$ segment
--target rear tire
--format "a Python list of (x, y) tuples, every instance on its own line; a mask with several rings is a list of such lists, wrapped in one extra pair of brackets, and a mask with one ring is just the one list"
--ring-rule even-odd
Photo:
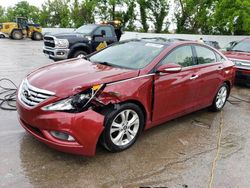
[(219, 89), (219, 91), (217, 92), (215, 97), (214, 98), (213, 103), (211, 107), (211, 111), (217, 112), (222, 110), (226, 103), (227, 99), (229, 95), (229, 87), (225, 82)]
[(81, 50), (77, 50), (77, 51), (73, 53), (72, 58), (82, 58), (86, 56), (87, 54), (85, 51)]
[(11, 37), (11, 38), (15, 40), (19, 40), (23, 39), (23, 34), (21, 30), (14, 30), (13, 32), (12, 30)]
[(43, 39), (43, 35), (39, 32), (33, 32), (32, 35), (31, 39), (37, 41), (39, 41)]
[(110, 110), (106, 112), (105, 121), (105, 128), (101, 137), (101, 144), (108, 150), (112, 152), (119, 152), (127, 149), (133, 145), (136, 141), (141, 133), (143, 129), (144, 123), (144, 115), (141, 109), (136, 105), (132, 103), (126, 103), (120, 105), (119, 108)]

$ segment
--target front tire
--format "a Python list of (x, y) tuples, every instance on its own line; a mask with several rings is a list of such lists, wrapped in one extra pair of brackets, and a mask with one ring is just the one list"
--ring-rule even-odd
[(88, 54), (86, 52), (81, 50), (77, 50), (76, 53), (75, 51), (72, 57), (75, 58), (82, 58), (86, 56)]
[(39, 32), (34, 32), (33, 34), (32, 32), (32, 36), (31, 39), (37, 41), (39, 41), (43, 39), (43, 35)]
[(11, 35), (11, 38), (15, 40), (19, 40), (23, 39), (23, 34), (21, 30), (14, 30)]
[(108, 150), (112, 152), (119, 152), (127, 149), (133, 145), (136, 141), (143, 129), (144, 123), (144, 115), (141, 109), (136, 105), (132, 103), (126, 103), (121, 105), (118, 109), (113, 109), (113, 110), (106, 113), (105, 122), (105, 127), (101, 140), (102, 145)]
[(229, 87), (225, 82), (220, 88), (215, 97), (213, 101), (213, 103), (211, 107), (211, 110), (215, 112), (221, 111), (225, 105), (226, 102), (229, 95)]

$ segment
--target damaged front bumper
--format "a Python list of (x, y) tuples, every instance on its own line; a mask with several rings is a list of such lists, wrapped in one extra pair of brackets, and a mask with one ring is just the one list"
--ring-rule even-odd
[[(82, 155), (87, 156), (91, 156), (95, 155), (96, 145), (102, 132), (104, 128), (104, 116), (90, 109), (86, 111), (79, 113), (52, 112), (46, 112), (40, 109), (29, 109), (25, 106), (19, 101), (17, 101), (17, 108), (19, 116), (19, 120), (24, 129), (31, 134), (37, 139), (51, 147), (57, 150), (64, 152)], [(51, 134), (51, 131), (56, 131), (66, 133), (74, 138), (74, 141), (67, 141), (59, 139), (55, 137)]]

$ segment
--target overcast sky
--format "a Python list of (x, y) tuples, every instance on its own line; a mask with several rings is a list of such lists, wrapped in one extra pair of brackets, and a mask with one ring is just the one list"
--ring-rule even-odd
[[(17, 3), (23, 0), (0, 0), (0, 5), (4, 7), (13, 6)], [(45, 0), (25, 0), (29, 2), (29, 4), (33, 5), (38, 6), (40, 7)]]

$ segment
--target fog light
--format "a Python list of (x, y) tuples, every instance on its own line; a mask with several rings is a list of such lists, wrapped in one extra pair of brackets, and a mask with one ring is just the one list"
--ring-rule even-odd
[(54, 137), (58, 139), (69, 141), (75, 141), (75, 139), (70, 135), (66, 133), (55, 131), (50, 131), (50, 134)]
[(57, 55), (64, 55), (66, 53), (62, 52), (57, 52)]

